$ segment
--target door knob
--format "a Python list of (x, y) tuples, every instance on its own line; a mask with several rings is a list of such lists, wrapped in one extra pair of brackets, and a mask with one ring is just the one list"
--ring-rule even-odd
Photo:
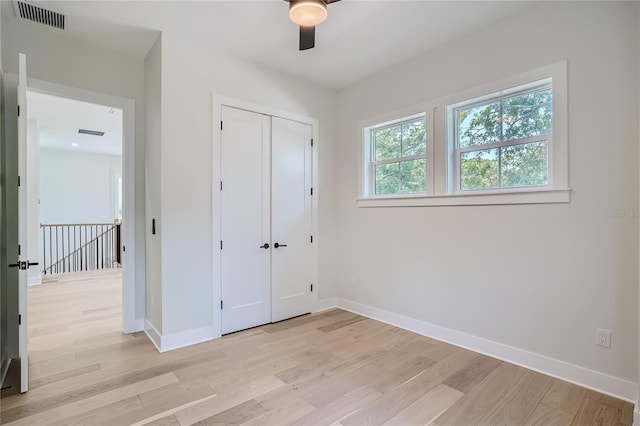
[(20, 269), (21, 270), (27, 270), (30, 266), (34, 266), (38, 265), (38, 262), (23, 261), (19, 261), (18, 263), (13, 264), (9, 264), (8, 267), (16, 267)]
[(283, 247), (287, 247), (287, 245), (285, 244), (279, 244), (277, 241), (274, 245), (275, 248)]
[(260, 246), (260, 248), (267, 249), (269, 249), (270, 245), (267, 243), (263, 244), (265, 245)]

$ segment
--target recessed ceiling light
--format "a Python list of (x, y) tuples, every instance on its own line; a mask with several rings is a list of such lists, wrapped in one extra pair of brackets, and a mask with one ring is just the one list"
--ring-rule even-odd
[(78, 143), (71, 143), (71, 146), (74, 147), (78, 147)]

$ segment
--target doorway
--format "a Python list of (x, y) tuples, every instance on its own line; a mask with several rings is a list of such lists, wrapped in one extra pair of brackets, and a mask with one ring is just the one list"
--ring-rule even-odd
[[(135, 220), (136, 216), (134, 199), (135, 183), (135, 106), (133, 100), (30, 78), (28, 82), (28, 91), (33, 94), (51, 96), (86, 104), (99, 106), (105, 109), (107, 115), (114, 115), (121, 112), (121, 140), (120, 144), (121, 160), (120, 167), (112, 167), (115, 180), (110, 188), (108, 212), (102, 214), (106, 221), (113, 221), (121, 210), (121, 220), (120, 239), (118, 243), (121, 247), (119, 263), (121, 264), (122, 284), (122, 333), (131, 333), (143, 330), (143, 320), (139, 318), (140, 314), (136, 312), (137, 296), (135, 277), (136, 252), (135, 235)], [(99, 130), (90, 128), (82, 130)], [(70, 150), (78, 148), (69, 146)], [(117, 194), (120, 188), (122, 193)], [(88, 140), (95, 142), (94, 138)], [(113, 219), (108, 218), (113, 215)]]
[(133, 100), (94, 92), (34, 79), (28, 79), (28, 91), (33, 94), (50, 96), (92, 105), (105, 106), (108, 114), (113, 108), (112, 114), (117, 111), (121, 111), (121, 128), (122, 136), (120, 145), (121, 155), (121, 166), (115, 182), (111, 188), (113, 204), (113, 214), (120, 208), (116, 185), (120, 177), (122, 184), (122, 222), (120, 243), (122, 247), (120, 262), (122, 266), (122, 332), (131, 333), (142, 329), (141, 321), (136, 319), (135, 263), (135, 232), (134, 189), (135, 131), (134, 104)]
[[(5, 222), (6, 247), (16, 247), (17, 251), (19, 268), (8, 268), (17, 273), (8, 280), (11, 284), (2, 288), (5, 293), (6, 308), (3, 312), (3, 372), (10, 360), (22, 361), (21, 392), (27, 391), (28, 315), (27, 304), (27, 263), (33, 267), (33, 262), (26, 262), (28, 249), (20, 250), (21, 246), (28, 246), (26, 196), (29, 192), (28, 187), (26, 157), (27, 114), (20, 113), (28, 111), (27, 90), (101, 105), (111, 105), (123, 111), (123, 165), (122, 169), (123, 187), (123, 217), (124, 225), (122, 229), (122, 295), (122, 331), (129, 333), (142, 330), (144, 309), (139, 307), (144, 299), (143, 283), (136, 284), (135, 209), (134, 197), (135, 188), (135, 105), (133, 100), (94, 92), (26, 77), (25, 55), (20, 55), (20, 75), (8, 74), (4, 75), (5, 129), (6, 141), (19, 141), (18, 143), (5, 145), (5, 171), (4, 176), (6, 187), (13, 190), (2, 191), (5, 205), (15, 205), (17, 209), (8, 209)], [(6, 249), (6, 264), (14, 262), (13, 250)], [(19, 278), (13, 287), (13, 280), (16, 274)], [(24, 176), (22, 186), (20, 176)]]
[[(122, 222), (120, 244), (122, 248), (120, 262), (122, 266), (122, 333), (132, 333), (143, 329), (143, 320), (136, 318), (136, 294), (135, 271), (136, 252), (135, 237), (135, 204), (134, 200), (135, 182), (135, 105), (133, 100), (35, 79), (29, 78), (28, 83), (28, 92), (62, 98), (93, 105), (107, 106), (111, 109), (122, 111), (122, 133), (121, 152), (122, 158), (120, 175), (122, 192), (121, 212)], [(119, 205), (116, 182), (111, 189), (115, 205), (113, 213), (115, 215)]]
[(29, 192), (28, 196), (29, 258), (39, 263), (39, 268), (29, 268), (29, 285), (35, 285), (61, 275), (121, 268), (122, 264), (121, 242), (122, 218), (121, 191), (123, 132), (122, 110), (111, 106), (93, 104), (36, 92), (27, 91), (28, 104), (27, 151)]

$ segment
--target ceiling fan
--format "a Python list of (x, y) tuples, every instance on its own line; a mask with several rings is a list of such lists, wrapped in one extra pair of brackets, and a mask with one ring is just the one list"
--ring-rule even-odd
[(323, 22), (327, 17), (327, 5), (341, 0), (284, 0), (289, 2), (289, 18), (300, 27), (299, 50), (306, 50), (315, 47), (315, 26)]

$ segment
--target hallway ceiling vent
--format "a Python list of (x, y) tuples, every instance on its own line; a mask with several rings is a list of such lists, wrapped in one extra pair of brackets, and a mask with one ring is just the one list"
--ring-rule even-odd
[(14, 7), (16, 15), (18, 18), (34, 22), (62, 30), (64, 30), (67, 22), (67, 16), (61, 13), (48, 9), (36, 4), (21, 0), (14, 0)]
[(101, 131), (92, 130), (84, 129), (78, 129), (78, 133), (81, 134), (83, 134), (95, 136), (104, 136), (105, 132)]

